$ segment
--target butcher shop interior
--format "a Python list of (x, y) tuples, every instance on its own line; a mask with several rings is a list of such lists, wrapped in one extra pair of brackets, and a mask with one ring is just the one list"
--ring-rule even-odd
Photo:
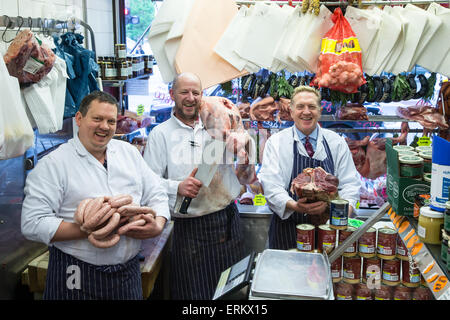
[[(227, 211), (226, 239), (216, 240), (222, 245), (237, 229), (242, 239), (240, 257), (219, 268), (210, 294), (189, 300), (450, 300), (450, 289), (450, 15), (449, 0), (298, 1), (218, 0), (0, 0), (1, 101), (0, 111), (0, 300), (69, 299), (49, 292), (57, 251), (67, 255), (91, 248), (96, 265), (115, 264), (99, 261), (100, 257), (124, 256), (138, 260), (139, 300), (177, 300), (172, 288), (192, 275), (187, 271), (180, 276), (174, 271), (181, 260), (177, 257), (178, 245), (188, 247), (183, 221), (203, 218), (192, 213), (202, 208), (235, 208), (232, 221)], [(121, 146), (120, 167), (117, 171), (108, 151), (97, 169), (132, 178), (106, 191), (75, 194), (70, 187), (95, 191), (97, 176), (77, 178), (78, 163), (62, 167), (72, 157), (70, 147), (84, 145), (84, 131), (90, 130), (82, 106), (87, 96), (99, 91), (115, 98), (118, 112), (106, 151)], [(198, 147), (194, 128), (189, 145), (202, 162), (197, 169), (173, 173), (156, 163), (159, 159), (183, 157), (183, 146), (174, 134), (162, 142), (162, 134), (182, 111), (191, 109), (174, 98), (191, 72), (201, 79), (199, 109), (195, 123), (201, 122), (211, 144), (232, 155), (228, 164), (207, 163)], [(302, 219), (292, 224), (292, 243), (283, 248), (272, 245), (272, 228), (297, 214)], [(59, 246), (51, 240), (58, 226), (43, 228), (46, 223), (68, 223), (86, 236)], [(303, 127), (313, 122), (316, 111), (318, 120), (313, 149), (325, 148), (324, 159), (316, 159), (302, 143)], [(163, 220), (164, 224), (155, 235), (132, 239), (132, 231)], [(213, 188), (222, 167), (230, 168), (234, 184)], [(180, 193), (182, 182), (192, 179), (202, 184), (195, 196)], [(321, 203), (320, 220), (312, 212), (288, 210), (289, 202), (297, 207)], [(316, 108), (297, 103), (301, 98), (311, 95), (319, 98)], [(200, 203), (202, 189), (211, 190), (213, 198)], [(127, 242), (138, 253), (121, 252)], [(298, 170), (295, 158), (309, 158)], [(172, 195), (170, 179), (180, 183)], [(76, 280), (68, 291), (80, 289)], [(216, 231), (198, 229), (206, 236)], [(109, 138), (95, 134), (96, 142)], [(96, 163), (82, 169), (91, 172)], [(50, 234), (31, 236), (34, 231)], [(112, 103), (93, 99), (100, 105)], [(228, 139), (235, 139), (230, 151)]]

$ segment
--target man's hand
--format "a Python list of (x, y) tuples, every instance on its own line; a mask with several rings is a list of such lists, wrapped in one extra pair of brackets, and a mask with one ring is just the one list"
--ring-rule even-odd
[(130, 230), (123, 235), (133, 238), (138, 239), (144, 240), (142, 239), (152, 238), (160, 235), (164, 228), (166, 222), (166, 218), (159, 216), (155, 217), (151, 214), (141, 214), (139, 218), (146, 220), (146, 224), (142, 226), (136, 226), (130, 227)]
[(202, 185), (201, 181), (195, 178), (195, 175), (199, 168), (195, 168), (187, 178), (179, 184), (178, 189), (178, 193), (182, 196), (192, 198), (196, 198), (200, 189)]
[(297, 201), (291, 200), (287, 202), (286, 207), (287, 208), (295, 211), (301, 213), (306, 213), (310, 215), (321, 215), (325, 212), (327, 207), (327, 203), (323, 201), (318, 201), (310, 203), (307, 203), (307, 198), (301, 198)]

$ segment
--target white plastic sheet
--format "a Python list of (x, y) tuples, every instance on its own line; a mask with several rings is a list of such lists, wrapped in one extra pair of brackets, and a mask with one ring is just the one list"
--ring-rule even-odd
[(1, 82), (0, 91), (0, 160), (8, 159), (20, 156), (24, 154), (26, 150), (32, 146), (34, 141), (34, 133), (22, 103), (18, 79), (10, 76), (6, 67), (2, 55), (0, 55), (0, 84)]

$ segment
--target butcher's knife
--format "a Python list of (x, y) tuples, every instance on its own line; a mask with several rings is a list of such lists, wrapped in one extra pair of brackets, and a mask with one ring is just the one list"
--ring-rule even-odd
[[(195, 178), (202, 182), (202, 187), (208, 187), (211, 181), (217, 170), (218, 166), (222, 163), (223, 159), (223, 155), (225, 147), (225, 143), (222, 141), (213, 139), (206, 143), (203, 150), (202, 159), (202, 163), (199, 164), (198, 169), (195, 175)], [(184, 197), (182, 201), (180, 206), (179, 213), (186, 214), (189, 206), (191, 202), (192, 198), (188, 197)]]

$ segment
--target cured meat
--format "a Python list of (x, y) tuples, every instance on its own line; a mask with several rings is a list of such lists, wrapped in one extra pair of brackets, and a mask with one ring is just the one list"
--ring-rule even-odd
[(56, 59), (56, 57), (52, 50), (42, 43), (38, 42), (31, 31), (28, 28), (20, 32), (11, 43), (6, 53), (3, 57), (9, 73), (12, 76), (17, 77), (20, 83), (34, 83), (38, 82), (49, 73), (53, 66)]
[(271, 96), (268, 96), (264, 98), (258, 98), (254, 100), (250, 107), (250, 116), (251, 120), (266, 121), (275, 121), (275, 114), (279, 107), (275, 101)]
[(290, 112), (291, 109), (290, 104), (291, 100), (286, 98), (279, 98), (281, 99), (277, 102), (278, 104), (278, 110), (279, 108), (278, 119), (280, 121), (293, 121), (293, 119)]
[(398, 116), (402, 117), (402, 118), (419, 122), (422, 126), (428, 129), (435, 129), (437, 126), (441, 129), (448, 129), (449, 125), (442, 113), (439, 112), (439, 109), (431, 106), (413, 106), (405, 108), (398, 107), (396, 111)]
[(250, 117), (250, 103), (246, 102), (245, 102), (238, 104), (238, 108), (242, 119), (249, 119)]
[(369, 120), (368, 116), (367, 115), (367, 110), (363, 105), (356, 103), (349, 103), (344, 106), (341, 106), (337, 111), (336, 115), (337, 119), (342, 120)]
[(338, 178), (333, 175), (328, 173), (321, 167), (316, 168), (306, 168), (292, 181), (290, 190), (300, 198), (306, 197), (308, 202), (323, 201), (330, 201), (338, 197), (338, 186), (339, 182)]
[[(385, 174), (386, 174), (386, 157), (385, 146), (386, 138), (376, 138), (370, 141), (369, 137), (366, 137), (362, 140), (352, 140), (346, 137), (346, 141), (352, 154), (353, 161), (358, 172), (364, 177), (371, 179), (375, 179)], [(403, 122), (401, 126), (401, 135), (396, 138), (391, 138), (394, 145), (398, 143), (402, 144), (406, 142), (407, 135), (409, 131), (409, 127), (407, 122)]]

